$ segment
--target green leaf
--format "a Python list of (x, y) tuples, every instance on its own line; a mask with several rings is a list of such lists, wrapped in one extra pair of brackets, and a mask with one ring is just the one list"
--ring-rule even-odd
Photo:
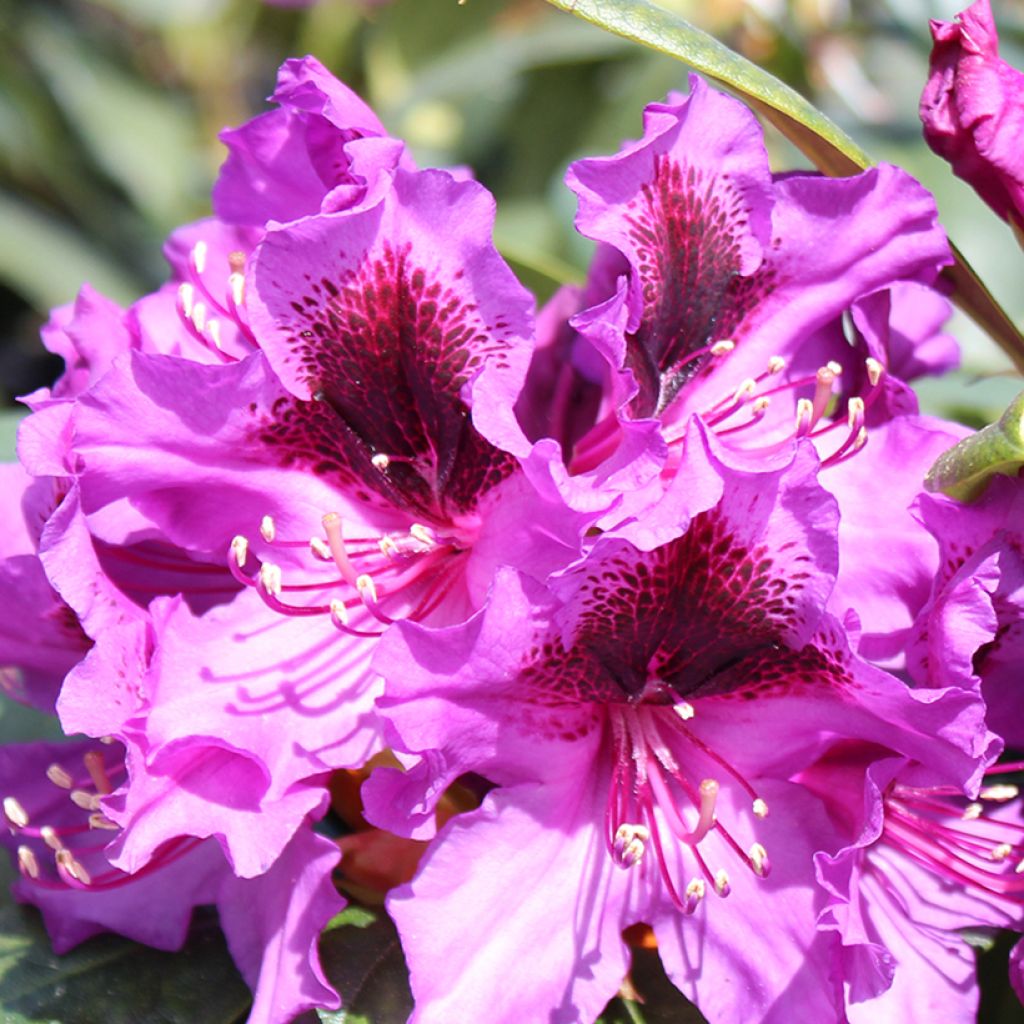
[(87, 239), (70, 227), (23, 201), (0, 192), (0, 279), (41, 310), (73, 300), (84, 280), (119, 302), (130, 301), (139, 294), (140, 287), (112, 263), (104, 258)]
[(332, 921), (321, 937), (320, 952), (324, 973), (341, 995), (343, 1009), (336, 1011), (317, 1010), (322, 1024), (404, 1024), (414, 1007), (408, 981), (408, 974), (396, 929), (385, 913), (364, 908), (350, 907)]
[(160, 952), (111, 935), (91, 939), (64, 956), (54, 956), (36, 910), (7, 904), (0, 909), (0, 1019), (5, 1024), (82, 1024), (83, 1020), (115, 1024), (240, 1024), (245, 1018), (250, 1000), (248, 990), (235, 968), (213, 911), (198, 912), (185, 949), (178, 953)]
[(1024, 392), (1020, 393), (996, 422), (963, 439), (937, 459), (925, 479), (925, 489), (932, 492), (938, 491), (960, 501), (969, 502), (981, 496), (992, 477), (998, 474), (1016, 476), (1024, 465)]
[[(797, 92), (706, 33), (676, 15), (645, 0), (547, 0), (552, 5), (625, 38), (671, 56), (730, 88), (799, 148), (824, 173), (836, 176), (850, 175), (874, 163), (859, 145)], [(955, 264), (944, 275), (953, 286), (952, 299), (1000, 344), (1024, 373), (1024, 337), (982, 283), (959, 251), (953, 246)]]

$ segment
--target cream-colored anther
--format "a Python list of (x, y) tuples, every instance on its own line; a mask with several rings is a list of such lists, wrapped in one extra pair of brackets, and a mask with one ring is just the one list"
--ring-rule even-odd
[(376, 453), (371, 459), (372, 465), (378, 470), (382, 472), (388, 469), (391, 461), (389, 456), (384, 453)]
[(49, 781), (61, 788), (69, 790), (73, 787), (73, 778), (60, 764), (54, 763), (47, 768), (46, 775)]
[(432, 530), (428, 527), (419, 523), (413, 523), (409, 529), (410, 536), (420, 543), (428, 547), (435, 547), (436, 540)]
[(769, 812), (767, 803), (761, 798), (757, 798), (753, 802), (752, 808), (754, 815), (760, 819), (766, 818)]
[(727, 872), (724, 868), (718, 870), (715, 875), (714, 882), (716, 893), (723, 897), (729, 894), (731, 890), (729, 877)]
[(242, 273), (234, 272), (229, 275), (228, 282), (233, 302), (237, 306), (241, 306), (244, 300), (245, 288), (245, 279)]
[(39, 832), (40, 836), (49, 848), (55, 851), (61, 851), (64, 847), (55, 829), (52, 826), (46, 825), (40, 828)]
[(782, 372), (786, 366), (786, 361), (782, 356), (774, 355), (769, 358), (767, 365), (767, 371), (769, 375), (776, 375)]
[(1024, 874), (1024, 859), (1021, 859), (1017, 864), (1015, 868), (1015, 874)]
[(206, 327), (207, 309), (205, 303), (201, 302), (196, 302), (192, 309), (190, 317), (192, 323), (196, 331), (201, 335)]
[(849, 399), (848, 406), (848, 423), (851, 430), (855, 428), (858, 424), (862, 422), (865, 410), (864, 401), (858, 396), (854, 396)]
[(713, 357), (721, 357), (731, 352), (735, 349), (736, 345), (735, 341), (728, 339), (723, 339), (714, 343), (711, 347), (710, 352)]
[(99, 742), (105, 745), (111, 745), (118, 741), (114, 736), (110, 735), (106, 735), (99, 738)]
[(752, 404), (752, 411), (754, 415), (759, 416), (763, 414), (768, 409), (771, 404), (771, 399), (767, 396), (761, 396), (754, 400)]
[(82, 790), (75, 790), (70, 793), (70, 798), (75, 805), (84, 810), (91, 811), (95, 811), (99, 810), (100, 804), (100, 798), (98, 794), (92, 793)]
[(1019, 794), (1019, 787), (1009, 784), (996, 784), (982, 789), (979, 794), (979, 799), (1000, 802), (1016, 799)]
[(673, 710), (678, 717), (684, 721), (689, 721), (695, 716), (695, 709), (693, 705), (686, 701), (681, 701), (673, 705)]
[(238, 535), (233, 538), (230, 546), (230, 550), (239, 569), (244, 569), (248, 556), (248, 541), (244, 536)]
[(11, 825), (17, 828), (25, 828), (29, 823), (29, 816), (19, 801), (14, 797), (9, 796), (4, 798), (2, 804), (4, 813)]
[(17, 856), (19, 868), (22, 873), (32, 879), (37, 879), (40, 874), (40, 870), (38, 861), (33, 851), (28, 846), (19, 846), (17, 850)]
[(91, 882), (91, 877), (83, 866), (73, 855), (69, 849), (61, 849), (56, 852), (56, 859), (58, 863), (64, 870), (68, 874), (83, 885), (89, 885)]
[(206, 335), (218, 350), (222, 350), (221, 324), (219, 320), (215, 319), (210, 319), (206, 325)]
[(181, 284), (178, 289), (178, 297), (181, 304), (182, 312), (186, 318), (190, 318), (194, 304), (195, 296), (195, 291), (194, 286), (186, 282)]
[(366, 574), (360, 574), (356, 580), (356, 586), (362, 598), (372, 604), (376, 604), (378, 599), (375, 585), (372, 578)]
[(276, 525), (273, 517), (268, 514), (262, 517), (259, 530), (261, 537), (268, 543), (273, 543), (276, 538)]
[(342, 626), (347, 626), (349, 619), (348, 609), (342, 600), (336, 598), (331, 600), (329, 605), (331, 618), (338, 624)]
[(192, 250), (192, 258), (193, 264), (197, 273), (202, 274), (205, 270), (207, 260), (208, 248), (206, 241), (200, 240), (195, 245)]
[(829, 361), (826, 365), (826, 367), (833, 375), (838, 376), (843, 372), (841, 364), (835, 361)]
[(614, 849), (619, 862), (623, 867), (633, 867), (641, 863), (646, 851), (646, 847), (650, 839), (650, 831), (648, 827), (642, 824), (623, 823), (617, 830), (614, 839)]
[(765, 848), (762, 844), (755, 842), (750, 847), (748, 853), (755, 873), (763, 877), (768, 858), (767, 852)]
[(693, 878), (687, 885), (685, 891), (685, 896), (690, 900), (696, 902), (704, 898), (706, 892), (706, 888), (704, 880), (699, 878)]
[(282, 591), (282, 584), (283, 580), (281, 568), (274, 563), (266, 562), (261, 564), (259, 572), (259, 582), (261, 586), (271, 597), (279, 598)]
[(798, 433), (810, 429), (813, 421), (814, 411), (813, 403), (808, 399), (802, 398), (797, 401), (796, 418), (796, 429)]
[(751, 378), (748, 378), (739, 385), (734, 394), (732, 401), (735, 403), (741, 403), (752, 397), (757, 387), (757, 382)]
[(981, 803), (974, 802), (968, 805), (964, 810), (961, 817), (966, 821), (974, 820), (980, 817), (984, 809)]
[(378, 542), (378, 547), (382, 554), (389, 558), (394, 556), (400, 552), (400, 547), (392, 536), (385, 534)]
[(101, 813), (94, 813), (89, 816), (88, 822), (91, 829), (97, 829), (113, 831), (118, 831), (120, 826), (105, 815)]
[(328, 562), (333, 561), (333, 557), (329, 546), (322, 538), (316, 537), (311, 537), (309, 543), (310, 549), (313, 555), (319, 559)]
[(1002, 843), (995, 847), (991, 850), (989, 856), (991, 860), (999, 862), (1006, 860), (1012, 852), (1013, 848), (1010, 843)]
[(880, 362), (872, 357), (865, 358), (865, 365), (867, 372), (869, 381), (872, 387), (877, 386), (884, 372), (884, 367)]

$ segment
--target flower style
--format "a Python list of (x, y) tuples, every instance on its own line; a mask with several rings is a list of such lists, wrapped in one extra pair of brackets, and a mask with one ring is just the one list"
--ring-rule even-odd
[(955, 174), (968, 182), (997, 214), (1021, 230), (1024, 225), (1024, 161), (1021, 157), (1019, 141), (1024, 131), (1024, 74), (998, 58), (998, 35), (988, 0), (977, 0), (953, 22), (931, 21), (931, 30), (934, 43), (930, 61), (930, 77), (921, 98), (920, 111), (926, 141), (933, 150), (951, 164)]
[[(810, 924), (819, 909), (811, 858), (829, 830), (810, 793), (787, 781), (836, 734), (883, 743), (964, 780), (978, 773), (980, 709), (974, 696), (955, 688), (926, 701), (850, 653), (844, 627), (822, 611), (836, 572), (836, 505), (816, 481), (817, 459), (806, 444), (785, 468), (753, 475), (726, 467), (705, 438), (704, 466), (689, 444), (687, 473), (719, 475), (722, 499), (673, 541), (645, 553), (612, 536), (601, 538), (585, 560), (539, 587), (504, 570), (485, 609), (464, 625), (438, 630), (405, 621), (383, 639), (374, 662), (388, 682), (380, 706), (404, 749), (423, 757), (409, 772), (379, 771), (363, 789), (373, 818), (391, 829), (422, 827), (443, 786), (464, 772), (478, 772), (497, 786), (478, 811), (459, 816), (439, 834), (416, 879), (388, 901), (409, 958), (419, 1021), (450, 1019), (592, 1019), (616, 990), (627, 967), (620, 931), (642, 920), (653, 927), (669, 977), (711, 1020), (791, 1020), (796, 1006), (822, 1020), (842, 1019), (830, 978), (832, 955)], [(508, 976), (528, 935), (545, 966), (546, 983), (511, 984)], [(471, 914), (487, 940), (470, 948), (457, 935)]]

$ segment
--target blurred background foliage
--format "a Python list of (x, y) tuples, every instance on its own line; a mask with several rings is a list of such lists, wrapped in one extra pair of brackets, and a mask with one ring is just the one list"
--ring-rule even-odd
[[(216, 132), (262, 110), (284, 58), (311, 52), (368, 100), (390, 131), (410, 142), (420, 166), (468, 164), (498, 198), (498, 247), (542, 300), (561, 282), (583, 279), (591, 247), (571, 228), (575, 202), (561, 181), (568, 162), (583, 155), (609, 153), (639, 134), (641, 108), (687, 80), (680, 63), (615, 38), (533, 0), (325, 0), (306, 8), (279, 8), (254, 0), (0, 0), (0, 454), (13, 458), (17, 395), (51, 382), (61, 367), (40, 346), (37, 333), (51, 307), (70, 301), (85, 280), (126, 305), (165, 279), (161, 245), (171, 228), (209, 213), (209, 192), (223, 154)], [(951, 18), (968, 0), (659, 0), (804, 93), (875, 157), (904, 165), (934, 192), (949, 233), (1015, 321), (1024, 320), (1024, 259), (1008, 231), (922, 142), (916, 106), (927, 72), (929, 17)], [(963, 369), (919, 387), (925, 408), (978, 426), (995, 418), (1020, 387), (1005, 355), (960, 315), (951, 327), (964, 346)], [(1018, 0), (993, 0), (1005, 58), (1024, 68), (1024, 8)], [(1005, 950), (993, 965), (979, 1020), (1010, 1020), (1020, 1011), (1005, 984)], [(0, 702), (0, 740), (27, 738), (52, 728), (40, 715)], [(768, 134), (776, 169), (807, 165), (784, 139)]]

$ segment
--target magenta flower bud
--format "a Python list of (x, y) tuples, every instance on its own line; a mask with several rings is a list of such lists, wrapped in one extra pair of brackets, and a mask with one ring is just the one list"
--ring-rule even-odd
[(1024, 130), (1024, 74), (998, 58), (998, 36), (988, 0), (978, 0), (952, 23), (932, 20), (933, 49), (930, 61), (930, 76), (921, 99), (920, 110), (926, 142), (938, 154), (950, 162), (956, 175), (967, 181), (999, 216), (1018, 225), (1024, 222), (1024, 161), (1019, 144)]

